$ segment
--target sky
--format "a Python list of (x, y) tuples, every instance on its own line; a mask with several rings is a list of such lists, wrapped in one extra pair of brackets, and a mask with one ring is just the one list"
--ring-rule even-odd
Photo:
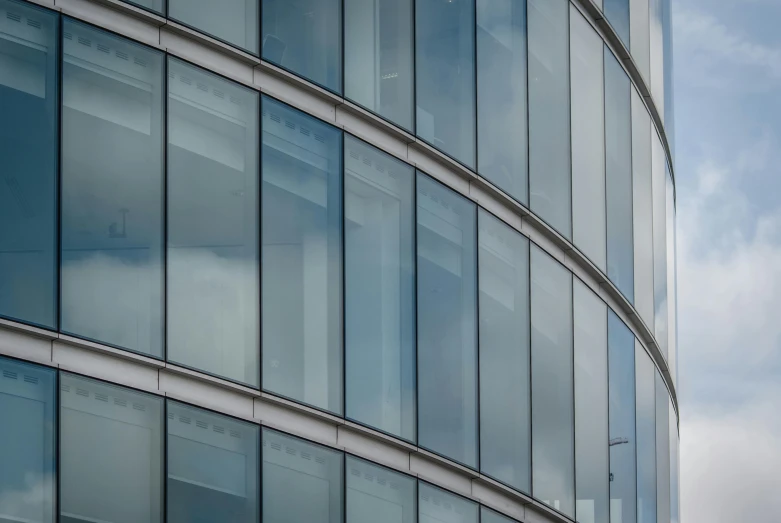
[(678, 249), (679, 393), (681, 416), (681, 523), (774, 522), (781, 520), (781, 327), (781, 36), (781, 0), (673, 0), (673, 15)]

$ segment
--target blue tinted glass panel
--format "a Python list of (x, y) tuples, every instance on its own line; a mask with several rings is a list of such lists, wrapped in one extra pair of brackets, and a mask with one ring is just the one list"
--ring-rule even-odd
[(43, 367), (28, 364), (0, 357), (0, 418), (4, 420), (3, 427), (0, 433), (0, 521), (40, 523), (51, 523), (55, 522), (54, 505), (56, 490), (55, 480), (56, 452), (55, 434), (57, 409), (55, 404), (56, 371)]
[(404, 475), (352, 456), (346, 456), (346, 523), (417, 523), (417, 509), (416, 478)]
[(653, 221), (651, 140), (652, 129), (650, 116), (637, 91), (632, 88), (632, 162), (633, 178), (632, 182), (633, 200), (634, 283), (635, 306), (646, 325), (651, 329), (654, 324), (654, 282)]
[(263, 462), (262, 477), (262, 523), (291, 523), (296, 522), (319, 523), (342, 523), (344, 515), (343, 500), (343, 456), (341, 452), (274, 431), (263, 428), (262, 435), (263, 442), (262, 447)]
[(170, 58), (168, 70), (168, 183), (167, 323), (168, 357), (171, 361), (255, 387), (259, 386), (258, 206), (258, 93), (175, 59)]
[(415, 439), (415, 352), (416, 340), (415, 317), (415, 272), (414, 169), (348, 134), (345, 138), (345, 301), (346, 414), (349, 418), (411, 441)]
[(575, 506), (573, 364), (572, 274), (538, 247), (532, 246), (531, 253), (531, 353), (532, 399), (532, 460), (533, 496), (569, 516), (574, 516)]
[(417, 231), (418, 371), (419, 445), (471, 467), (477, 467), (477, 393), (476, 242), (476, 205), (423, 174), (417, 173)]
[(605, 142), (607, 221), (607, 274), (610, 279), (630, 302), (634, 302), (633, 217), (632, 170), (632, 146), (630, 96), (630, 83), (628, 77), (610, 50), (605, 46)]
[(636, 519), (636, 475), (635, 454), (636, 450), (635, 427), (635, 342), (632, 331), (610, 310), (608, 316), (609, 386), (609, 424), (611, 521), (621, 521), (625, 523), (635, 523)]
[(342, 131), (265, 96), (263, 100), (262, 211), (263, 389), (332, 412), (342, 413)]
[(665, 153), (658, 134), (653, 131), (652, 144), (652, 187), (653, 209), (653, 239), (654, 273), (654, 335), (663, 355), (668, 358), (668, 311), (667, 294), (668, 290), (667, 227), (667, 191), (666, 162)]
[(565, 0), (528, 0), (529, 90), (529, 179), (530, 193), (529, 202), (531, 209), (566, 238), (571, 238), (571, 190), (570, 119), (569, 42), (569, 2)]
[(67, 18), (63, 24), (63, 66), (61, 230), (61, 331), (161, 358), (163, 354), (163, 97), (163, 54)]
[(656, 413), (655, 420), (656, 466), (657, 520), (661, 523), (665, 523), (670, 520), (670, 445), (669, 430), (670, 420), (669, 416), (670, 402), (668, 390), (658, 371), (655, 371), (655, 409)]
[(259, 517), (259, 446), (260, 428), (256, 425), (179, 403), (169, 401), (167, 407), (167, 523), (180, 523), (229, 521), (239, 523), (256, 523)]
[(262, 0), (262, 58), (288, 70), (334, 92), (342, 93), (342, 66), (341, 31), (342, 17), (340, 0)]
[(482, 472), (521, 491), (530, 492), (531, 453), (530, 426), (529, 279), (529, 243), (526, 238), (485, 211), (479, 210), (479, 304), (480, 380), (480, 463)]
[(413, 13), (412, 0), (345, 0), (345, 96), (353, 101), (392, 122), (408, 130), (413, 128), (414, 53), (413, 48)]
[(526, 0), (477, 0), (478, 129), (478, 172), (513, 197), (524, 203), (528, 201), (527, 150), (527, 65)]
[(479, 508), (478, 504), (429, 484), (421, 481), (418, 486), (419, 498), (419, 523), (479, 523)]
[(3, 163), (0, 178), (0, 316), (52, 328), (56, 328), (56, 220), (57, 118), (59, 102), (58, 89), (58, 14), (22, 3), (0, 0), (0, 157)]
[(657, 519), (656, 439), (655, 372), (655, 367), (650, 357), (645, 351), (640, 343), (636, 340), (636, 419), (637, 441), (637, 501), (638, 521), (642, 523), (648, 522), (656, 523)]
[(78, 523), (98, 521), (121, 523), (157, 523), (163, 521), (163, 398), (103, 382), (63, 373), (60, 377), (60, 467), (60, 523)]
[(257, 55), (258, 50), (259, 0), (222, 0), (215, 2), (208, 0), (168, 0), (168, 16), (173, 19), (216, 38)]
[(475, 168), (475, 36), (474, 32), (475, 16), (474, 2), (444, 2), (440, 0), (416, 0), (416, 125), (417, 135), (430, 144), (468, 166)]
[(604, 0), (603, 9), (605, 16), (624, 44), (628, 48), (630, 45), (630, 8), (629, 6), (630, 0)]

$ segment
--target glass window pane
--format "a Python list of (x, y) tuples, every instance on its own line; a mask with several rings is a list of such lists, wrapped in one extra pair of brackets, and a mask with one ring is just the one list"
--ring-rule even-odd
[(668, 324), (667, 332), (668, 338), (668, 358), (669, 370), (672, 380), (673, 386), (677, 386), (678, 365), (677, 356), (677, 285), (676, 216), (674, 187), (668, 165), (666, 164), (666, 240), (667, 294)]
[(658, 134), (654, 132), (652, 143), (652, 185), (653, 207), (653, 239), (654, 261), (654, 335), (663, 355), (668, 358), (668, 315), (667, 292), (668, 288), (667, 265), (667, 223), (666, 184), (666, 164), (665, 153)]
[(650, 80), (650, 20), (649, 22), (650, 11), (649, 0), (630, 0), (630, 14), (631, 54), (639, 70), (646, 81)]
[(56, 215), (57, 197), (56, 174), (57, 165), (58, 63), (58, 28), (59, 14), (14, 1), (0, 0), (0, 124), (0, 157), (2, 161), (2, 181), (0, 185), (0, 316), (52, 328), (56, 328)]
[(649, 0), (650, 22), (649, 38), (650, 42), (650, 90), (654, 101), (663, 116), (665, 89), (665, 67), (663, 42), (664, 38), (663, 29), (663, 8), (662, 4), (664, 0)]
[(61, 372), (60, 381), (60, 467), (61, 523), (80, 523), (86, 521), (103, 521), (117, 523), (154, 523), (162, 521), (163, 429), (163, 398), (110, 384)]
[(168, 0), (168, 16), (173, 19), (225, 42), (257, 55), (258, 51), (259, 0), (221, 0), (217, 3), (210, 0)]
[(609, 519), (608, 410), (607, 305), (583, 283), (575, 277), (573, 285), (574, 345), (575, 434), (576, 462), (576, 520), (586, 523), (607, 523)]
[(415, 312), (415, 274), (414, 169), (348, 134), (345, 138), (345, 303), (346, 413), (347, 417), (411, 441), (415, 440), (415, 349), (416, 345)]
[(480, 429), (480, 463), (482, 472), (521, 491), (530, 492), (530, 432), (529, 273), (529, 243), (526, 238), (485, 211), (479, 210), (479, 255)]
[(476, 280), (476, 205), (423, 174), (417, 173), (417, 231), (418, 369), (419, 445), (471, 467), (477, 467), (477, 367)]
[(163, 63), (163, 53), (66, 18), (63, 23), (63, 68), (61, 224), (61, 331), (161, 358), (163, 354)]
[(530, 208), (566, 238), (571, 238), (570, 112), (569, 51), (569, 2), (565, 0), (528, 0), (529, 90), (529, 150)]
[(633, 198), (634, 281), (634, 304), (644, 322), (651, 329), (654, 324), (654, 265), (653, 242), (653, 221), (651, 151), (651, 136), (652, 130), (650, 116), (636, 90), (632, 89), (632, 158), (633, 178), (632, 182)]
[(657, 520), (661, 523), (665, 523), (671, 520), (670, 493), (670, 443), (669, 432), (670, 420), (669, 416), (670, 404), (669, 392), (657, 370), (655, 376), (655, 408), (656, 414), (655, 421), (656, 425), (655, 429), (656, 433), (655, 441), (656, 445), (656, 468)]
[(604, 0), (604, 5), (603, 9), (606, 18), (626, 46), (629, 47), (630, 43), (630, 8), (629, 6), (630, 0)]
[(611, 521), (620, 521), (624, 523), (632, 523), (636, 522), (635, 409), (635, 341), (632, 333), (613, 311), (608, 312), (609, 390), (609, 434), (610, 456), (610, 501)]
[(418, 486), (419, 498), (419, 523), (478, 523), (479, 517), (478, 512), (479, 508), (478, 504), (427, 483), (420, 481)]
[(262, 0), (262, 58), (286, 69), (327, 89), (338, 93), (342, 93), (342, 28), (341, 0)]
[(674, 83), (673, 72), (674, 62), (673, 53), (672, 16), (672, 4), (671, 0), (662, 0), (662, 52), (664, 64), (664, 96), (659, 102), (659, 107), (660, 115), (664, 123), (665, 128), (671, 153), (674, 158), (675, 130), (673, 115), (674, 111)]
[(526, 0), (477, 0), (478, 144), (478, 172), (511, 196), (524, 203), (528, 202), (527, 187), (528, 183), (527, 166), (527, 67)]
[(636, 407), (637, 453), (637, 502), (638, 522), (643, 523), (657, 523), (656, 436), (655, 417), (656, 413), (655, 400), (655, 367), (650, 357), (639, 342), (635, 339), (636, 365)]
[(341, 452), (268, 429), (263, 429), (262, 512), (262, 522), (267, 523), (299, 522), (316, 523), (341, 523), (343, 519), (343, 456)]
[(353, 101), (392, 122), (408, 130), (413, 129), (413, 91), (414, 87), (413, 70), (413, 13), (412, 0), (345, 0), (344, 28), (345, 52), (345, 96)]
[(610, 50), (605, 45), (605, 134), (607, 225), (607, 274), (610, 279), (630, 302), (634, 302), (634, 279), (632, 206), (633, 202), (632, 185), (632, 158), (630, 92), (630, 83), (628, 77)]
[(338, 413), (342, 412), (342, 210), (342, 132), (270, 98), (263, 97), (262, 206), (263, 389), (312, 406)]
[(480, 523), (514, 523), (515, 520), (509, 518), (505, 516), (499, 514), (481, 505), (481, 512)]
[(352, 456), (346, 456), (346, 523), (415, 523), (417, 519), (417, 511), (416, 478), (395, 472), (391, 470)]
[(571, 517), (575, 511), (574, 482), (574, 444), (573, 355), (572, 274), (537, 246), (531, 248), (531, 349), (532, 403), (532, 460), (533, 496)]
[(607, 272), (606, 261), (606, 224), (604, 102), (603, 49), (604, 45), (602, 39), (575, 7), (570, 5), (570, 58), (572, 107), (571, 112), (572, 138), (572, 204), (573, 242), (602, 272)]
[(680, 499), (679, 484), (679, 441), (678, 424), (676, 414), (670, 399), (668, 397), (669, 405), (668, 409), (669, 415), (670, 441), (670, 516), (671, 523), (679, 523), (680, 513), (680, 508), (679, 503)]
[(56, 456), (56, 411), (55, 400), (56, 370), (0, 357), (0, 419), (4, 420), (0, 438), (0, 521), (40, 523), (51, 523), (55, 522), (54, 503), (56, 492), (55, 478)]
[(165, 0), (122, 0), (127, 2), (153, 11), (159, 14), (164, 15), (164, 4)]
[(259, 371), (258, 296), (258, 93), (174, 59), (169, 59), (168, 86), (168, 180), (167, 328), (169, 360), (206, 372), (257, 387)]
[(229, 521), (239, 523), (253, 523), (258, 521), (259, 515), (258, 493), (259, 489), (259, 443), (260, 429), (257, 425), (168, 400), (167, 408), (167, 458), (168, 462), (167, 495), (167, 523), (179, 523)]
[(474, 2), (443, 2), (439, 0), (416, 0), (416, 128), (418, 136), (433, 146), (471, 168), (475, 168), (475, 34), (474, 29), (475, 17)]

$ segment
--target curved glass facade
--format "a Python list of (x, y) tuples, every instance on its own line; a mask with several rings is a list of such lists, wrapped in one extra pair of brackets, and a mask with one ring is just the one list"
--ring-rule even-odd
[[(212, 2), (133, 1), (111, 16), (171, 20), (154, 43), (84, 22), (78, 9), (67, 16), (21, 0), (0, 2), (0, 214), (0, 415), (15, 427), (0, 434), (0, 509), (0, 521), (145, 521), (492, 522), (527, 520), (474, 489), (464, 492), (438, 473), (404, 468), (383, 445), (409, 452), (507, 496), (528, 499), (546, 521), (667, 523), (678, 519), (678, 424), (675, 400), (676, 359), (675, 189), (667, 129), (656, 127), (657, 118), (671, 123), (670, 0), (606, 0), (598, 3), (609, 25), (600, 30), (581, 0), (393, 0), (229, 0), (217, 10)], [(47, 355), (28, 351), (26, 341), (3, 336), (8, 328), (54, 339)], [(55, 353), (63, 346), (90, 347), (93, 360), (56, 360)], [(602, 31), (614, 31), (638, 67), (631, 73)], [(154, 380), (125, 380), (123, 364), (155, 369)], [(290, 431), (283, 421), (295, 413), (318, 421)], [(221, 387), (213, 402), (197, 399), (201, 385)], [(168, 396), (167, 372), (189, 384)], [(157, 45), (167, 30), (190, 47)], [(355, 450), (344, 431), (376, 442)], [(334, 423), (335, 442), (317, 423)], [(283, 423), (265, 422), (270, 408)]]

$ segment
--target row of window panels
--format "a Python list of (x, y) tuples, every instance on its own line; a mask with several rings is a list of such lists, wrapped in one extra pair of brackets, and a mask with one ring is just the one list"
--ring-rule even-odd
[[(138, 391), (64, 372), (59, 375), (59, 397), (56, 392), (57, 371), (0, 357), (0, 415), (5, 422), (0, 441), (0, 517), (1, 521), (142, 523), (210, 521), (263, 522), (364, 523), (369, 521), (387, 523), (439, 522), (450, 523), (511, 523), (510, 519), (469, 500), (406, 475), (341, 452), (241, 420)], [(59, 507), (54, 503), (59, 488)]]

